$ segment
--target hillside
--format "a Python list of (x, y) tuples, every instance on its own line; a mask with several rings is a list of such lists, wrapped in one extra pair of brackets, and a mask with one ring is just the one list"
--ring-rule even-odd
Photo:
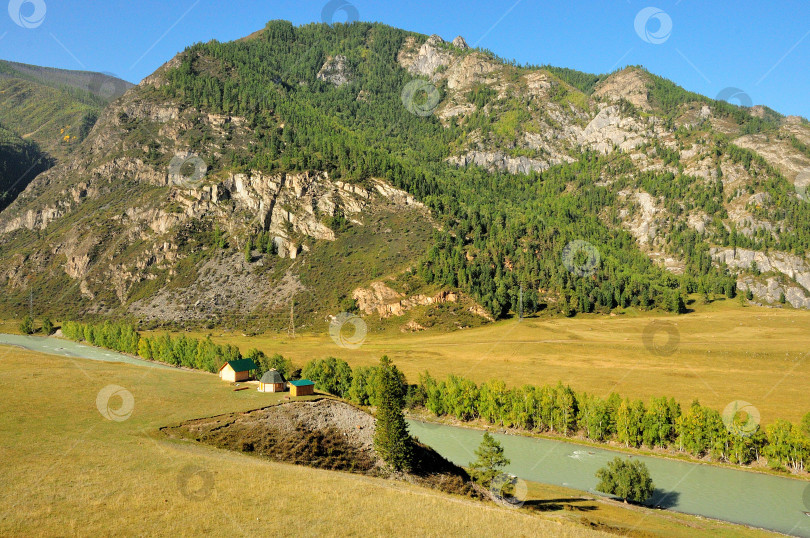
[(134, 85), (107, 74), (85, 71), (75, 71), (35, 66), (0, 60), (0, 122), (23, 138), (35, 142), (52, 157), (63, 158), (88, 135), (102, 108)]
[(51, 159), (44, 155), (36, 144), (22, 139), (13, 132), (0, 125), (0, 210), (6, 207), (25, 187), (35, 176), (49, 168), (53, 164)]
[(804, 199), (804, 170), (810, 169), (810, 126), (801, 118), (786, 118), (764, 107), (745, 109), (693, 94), (636, 66), (598, 76), (553, 67), (517, 66), (456, 39), (453, 43), (376, 24), (294, 26), (275, 20), (249, 40), (192, 45), (103, 111), (93, 129), (59, 166), (40, 175), (0, 217), (2, 306), (19, 312), (31, 292), (49, 298), (48, 313), (64, 315), (100, 314), (193, 325), (235, 323), (246, 328), (287, 327), (292, 301), (301, 327), (321, 327), (326, 318), (346, 310), (387, 319), (404, 331), (432, 326), (464, 327), (515, 314), (605, 312), (626, 307), (682, 311), (687, 293), (729, 297), (749, 288), (760, 301), (810, 308), (810, 211)]

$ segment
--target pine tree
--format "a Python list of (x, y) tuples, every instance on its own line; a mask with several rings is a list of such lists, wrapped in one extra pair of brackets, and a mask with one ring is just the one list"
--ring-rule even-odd
[(400, 471), (411, 471), (413, 464), (413, 445), (402, 410), (404, 405), (404, 394), (401, 375), (388, 357), (384, 356), (380, 359), (379, 387), (380, 391), (377, 412), (374, 442), (375, 449), (383, 460), (394, 469)]
[(33, 334), (35, 330), (34, 320), (30, 315), (26, 315), (21, 322), (19, 327), (20, 331), (24, 334)]
[(50, 336), (54, 331), (54, 327), (52, 322), (49, 317), (45, 317), (42, 321), (42, 331), (45, 336)]
[(510, 463), (510, 460), (505, 457), (503, 447), (487, 432), (485, 432), (481, 443), (475, 452), (478, 460), (470, 463), (471, 475), (474, 481), (484, 487), (489, 487), (492, 480), (500, 474), (502, 469)]

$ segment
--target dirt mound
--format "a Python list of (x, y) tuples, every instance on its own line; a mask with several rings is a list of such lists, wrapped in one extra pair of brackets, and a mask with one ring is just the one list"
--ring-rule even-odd
[(362, 411), (342, 402), (325, 399), (311, 402), (293, 402), (242, 413), (237, 413), (187, 421), (179, 426), (162, 429), (168, 436), (190, 439), (223, 448), (248, 452), (274, 460), (335, 470), (369, 472), (382, 464), (373, 449), (374, 419)]
[(414, 442), (415, 468), (412, 473), (390, 473), (374, 449), (373, 442), (376, 421), (371, 415), (347, 403), (326, 398), (313, 401), (285, 403), (252, 411), (191, 420), (175, 426), (162, 428), (162, 432), (172, 438), (188, 439), (223, 448), (250, 453), (273, 460), (333, 470), (340, 470), (380, 476), (388, 476), (453, 493), (471, 496), (479, 496), (465, 471), (445, 459), (429, 447)]

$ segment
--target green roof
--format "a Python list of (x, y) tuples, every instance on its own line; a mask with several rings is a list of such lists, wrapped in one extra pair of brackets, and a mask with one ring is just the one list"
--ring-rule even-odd
[(297, 387), (306, 386), (311, 386), (316, 384), (310, 380), (306, 379), (302, 379), (300, 380), (290, 381), (290, 385), (291, 384)]
[(246, 371), (258, 369), (253, 360), (249, 359), (238, 359), (240, 360), (228, 361), (227, 360), (226, 364), (231, 366), (232, 369), (237, 372), (242, 371)]
[(274, 369), (271, 369), (264, 373), (260, 380), (261, 383), (270, 384), (277, 384), (285, 382), (284, 378), (281, 373)]

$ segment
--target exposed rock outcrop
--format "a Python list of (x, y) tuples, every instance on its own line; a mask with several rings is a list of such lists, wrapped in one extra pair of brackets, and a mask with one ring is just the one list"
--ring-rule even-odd
[(502, 152), (471, 151), (464, 155), (449, 157), (448, 162), (459, 167), (464, 167), (472, 165), (479, 166), (491, 171), (497, 170), (504, 171), (514, 174), (528, 174), (533, 171), (542, 171), (548, 169), (550, 165), (548, 162), (529, 158), (524, 156), (515, 157), (511, 157)]
[(317, 79), (331, 83), (339, 87), (350, 82), (352, 75), (348, 65), (347, 58), (341, 54), (327, 60), (318, 72)]
[(773, 271), (780, 273), (793, 280), (805, 289), (810, 289), (810, 264), (806, 258), (786, 253), (772, 251), (768, 253), (739, 248), (735, 250), (728, 248), (715, 248), (709, 250), (714, 260), (725, 263), (731, 268), (749, 271), (755, 266), (758, 271), (765, 272)]
[(747, 276), (737, 280), (737, 289), (743, 292), (751, 291), (755, 298), (764, 302), (772, 304), (780, 304), (783, 297), (786, 303), (796, 308), (810, 309), (810, 296), (805, 289), (797, 285), (781, 282), (782, 279), (773, 276), (765, 278), (764, 281), (751, 276)]
[(373, 282), (368, 288), (358, 288), (354, 290), (353, 297), (357, 303), (359, 309), (365, 314), (376, 314), (383, 318), (394, 316), (400, 316), (417, 306), (423, 305), (441, 304), (449, 302), (454, 303), (458, 301), (459, 297), (455, 292), (443, 291), (433, 296), (420, 295), (406, 296), (392, 289), (382, 282)]

